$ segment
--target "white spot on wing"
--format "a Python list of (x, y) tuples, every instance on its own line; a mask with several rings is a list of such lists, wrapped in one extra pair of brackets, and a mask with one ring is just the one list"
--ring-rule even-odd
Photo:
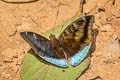
[(77, 28), (80, 26), (75, 23), (73, 23), (73, 27), (74, 25), (75, 29), (79, 29)]
[(26, 34), (27, 36), (27, 32), (25, 32)]
[(35, 34), (34, 33), (33, 36), (36, 40), (37, 38)]
[(85, 21), (86, 21), (86, 18), (84, 17), (81, 18)]

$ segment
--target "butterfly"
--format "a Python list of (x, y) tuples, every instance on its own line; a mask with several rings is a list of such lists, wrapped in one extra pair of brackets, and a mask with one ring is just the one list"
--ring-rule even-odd
[(91, 47), (93, 36), (93, 31), (92, 27), (94, 22), (94, 16), (92, 15), (88, 15), (90, 16), (84, 16), (74, 21), (66, 27), (58, 37), (57, 39), (56, 36), (52, 34), (50, 34), (49, 39), (46, 38), (36, 33), (32, 32), (21, 32), (20, 34), (23, 39), (32, 47), (36, 54), (38, 56), (44, 60), (57, 66), (62, 67), (68, 67), (68, 63), (69, 64), (72, 66), (76, 66), (80, 64), (83, 59), (84, 61), (84, 59), (88, 53)]

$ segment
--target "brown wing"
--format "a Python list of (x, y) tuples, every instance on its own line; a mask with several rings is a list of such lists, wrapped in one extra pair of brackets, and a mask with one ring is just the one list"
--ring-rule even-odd
[(58, 38), (58, 39), (64, 47), (69, 54), (66, 55), (69, 57), (73, 56), (85, 46), (89, 44), (91, 42), (93, 33), (92, 32), (92, 28), (94, 21), (94, 16), (90, 15), (91, 16), (85, 16), (78, 19), (71, 24), (62, 32)]
[(44, 37), (36, 33), (32, 32), (21, 32), (21, 36), (25, 39), (24, 40), (28, 42), (34, 50), (38, 56), (45, 56), (54, 58), (59, 59), (65, 58), (63, 51), (60, 50), (60, 46), (56, 45), (55, 44), (55, 48), (52, 46), (51, 41)]
[(51, 41), (40, 35), (32, 32), (22, 32), (20, 33), (24, 40), (29, 43), (31, 47), (32, 47), (36, 54), (37, 55), (48, 62), (49, 62), (55, 65), (62, 67), (68, 67), (67, 63), (66, 63), (64, 54), (62, 50), (60, 50), (60, 46), (55, 46), (57, 45), (53, 46), (51, 43)]

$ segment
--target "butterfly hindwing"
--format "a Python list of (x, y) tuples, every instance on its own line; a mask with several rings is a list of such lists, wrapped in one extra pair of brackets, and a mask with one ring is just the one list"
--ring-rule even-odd
[(67, 47), (68, 50), (66, 50), (70, 52), (67, 52), (68, 60), (69, 63), (73, 66), (75, 66), (79, 64), (86, 56), (91, 46), (92, 42), (92, 38), (93, 34), (92, 32), (92, 28), (94, 21), (94, 16), (90, 15), (91, 16), (84, 16), (76, 20), (71, 24), (62, 32), (58, 38), (61, 43), (66, 47)]
[(38, 34), (31, 32), (21, 32), (21, 36), (25, 39), (24, 40), (28, 42), (34, 50), (37, 55), (43, 59), (51, 63), (61, 67), (68, 67), (67, 63), (66, 63), (65, 59), (55, 55), (58, 53), (59, 55), (59, 52), (55, 49), (53, 49), (51, 44), (50, 40), (49, 40), (42, 36)]

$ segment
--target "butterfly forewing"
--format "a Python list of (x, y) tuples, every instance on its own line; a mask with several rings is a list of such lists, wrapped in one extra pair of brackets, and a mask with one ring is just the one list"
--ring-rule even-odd
[(36, 54), (37, 55), (43, 59), (51, 63), (61, 67), (68, 67), (66, 62), (65, 59), (64, 57), (63, 59), (64, 54), (63, 53), (62, 57), (58, 55), (61, 54), (58, 49), (54, 49), (52, 46), (51, 41), (40, 35), (32, 32), (21, 32), (21, 36), (25, 39), (24, 40), (28, 42), (34, 50)]
[(92, 28), (94, 21), (94, 16), (90, 15), (91, 16), (85, 16), (78, 19), (71, 24), (62, 32), (58, 38), (60, 40), (61, 44), (65, 46), (66, 48), (67, 46), (66, 50), (69, 52), (66, 53), (69, 58), (68, 57), (68, 62), (73, 66), (75, 66), (79, 64), (86, 56), (91, 46), (92, 41), (92, 37), (93, 33), (92, 32)]

